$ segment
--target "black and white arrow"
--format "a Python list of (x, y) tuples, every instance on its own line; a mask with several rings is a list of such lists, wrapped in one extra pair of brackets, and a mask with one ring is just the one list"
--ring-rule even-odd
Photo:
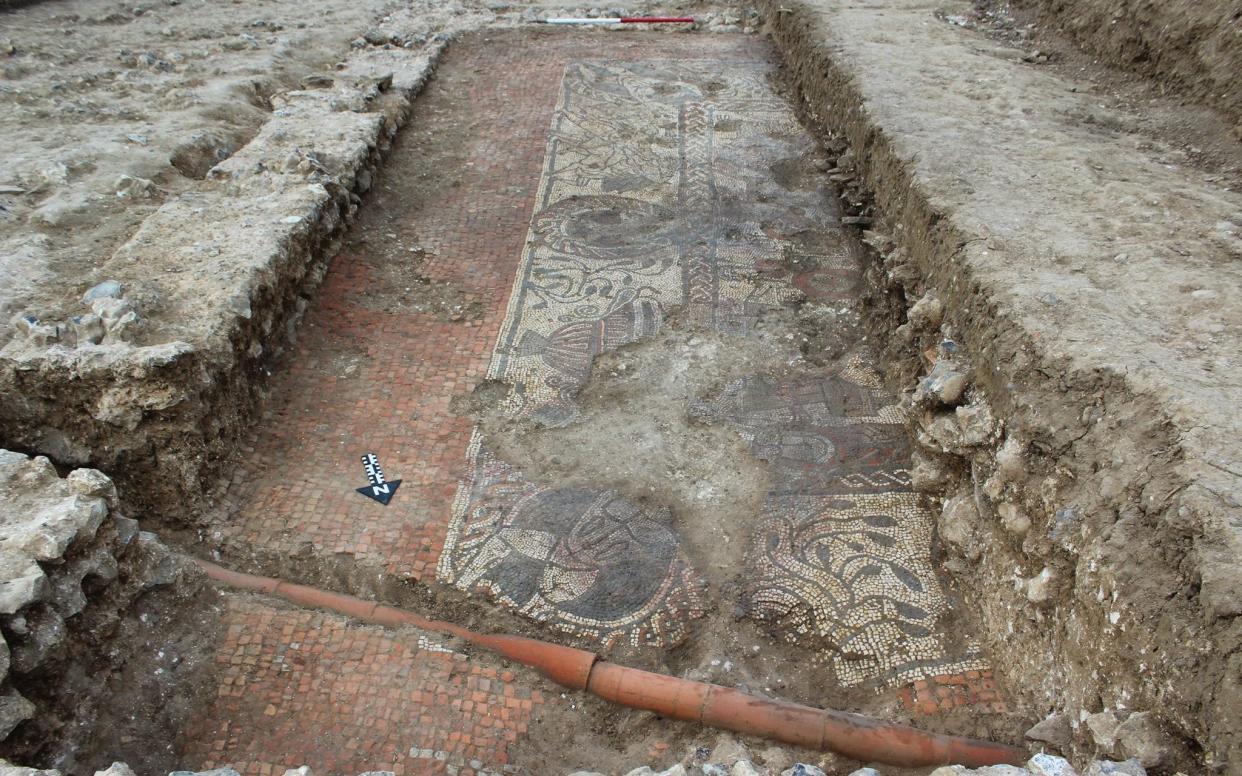
[(366, 474), (371, 484), (368, 486), (356, 489), (358, 492), (384, 505), (388, 504), (400, 484), (401, 480), (386, 481), (376, 455), (372, 453), (367, 453), (361, 456)]

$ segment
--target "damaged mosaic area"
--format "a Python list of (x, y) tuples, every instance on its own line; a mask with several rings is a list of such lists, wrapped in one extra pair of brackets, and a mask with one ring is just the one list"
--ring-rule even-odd
[[(583, 421), (576, 399), (598, 355), (655, 336), (675, 315), (680, 325), (746, 335), (764, 314), (805, 298), (832, 303), (857, 298), (862, 262), (839, 230), (836, 213), (820, 182), (801, 179), (815, 144), (768, 85), (769, 65), (671, 62), (619, 63), (577, 62), (566, 69), (550, 136), (538, 201), (488, 376), (508, 388), (500, 409), (506, 417), (555, 428)], [(949, 605), (930, 558), (933, 522), (909, 488), (909, 451), (897, 409), (859, 351), (826, 375), (757, 375), (729, 383), (712, 398), (686, 407), (691, 416), (733, 427), (771, 471), (771, 483), (751, 532), (745, 608), (776, 634), (804, 646), (846, 686), (874, 680), (887, 684), (988, 668), (974, 646), (947, 648), (938, 627)], [(470, 473), (459, 489), (438, 576), (465, 591), (480, 592), (558, 629), (599, 642), (666, 647), (678, 643), (708, 607), (705, 584), (684, 554), (668, 508), (632, 503), (615, 491), (539, 483), (500, 459), (476, 429), (469, 451)]]
[(704, 584), (680, 552), (669, 510), (636, 505), (611, 490), (539, 487), (480, 446), (477, 438), (470, 451), (472, 467), (470, 486), (459, 494), (458, 509), (470, 511), (463, 531), (454, 537), (453, 555), (444, 557), (466, 561), (454, 567), (453, 584), (465, 590), (480, 591), (534, 619), (609, 646), (619, 640), (648, 645), (676, 644), (686, 636), (688, 622), (704, 615)]
[(764, 503), (748, 557), (748, 605), (750, 614), (787, 639), (814, 648), (814, 655), (830, 664), (839, 682), (847, 687), (878, 678), (892, 685), (925, 677), (988, 668), (976, 645), (968, 645), (958, 654), (950, 654), (936, 625), (949, 606), (930, 559), (935, 520), (909, 488), (910, 449), (897, 410), (860, 354), (854, 354), (839, 374), (778, 380), (755, 377), (730, 384), (716, 401), (695, 408), (700, 415), (733, 423), (749, 444), (751, 454), (769, 463), (775, 482)]

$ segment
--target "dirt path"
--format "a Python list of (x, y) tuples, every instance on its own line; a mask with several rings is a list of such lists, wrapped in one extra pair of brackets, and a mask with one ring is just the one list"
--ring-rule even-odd
[[(768, 48), (753, 37), (548, 32), (481, 33), (451, 48), (417, 107), (345, 251), (336, 258), (281, 375), (207, 538), (230, 565), (405, 602), (482, 630), (513, 630), (589, 646), (629, 662), (821, 706), (844, 706), (960, 733), (1008, 737), (1012, 732), (985, 659), (958, 618), (932, 555), (933, 521), (909, 488), (908, 451), (892, 399), (881, 390), (861, 336), (860, 255), (843, 231), (817, 148), (780, 94)], [(555, 694), (531, 676), (476, 656), (245, 597), (229, 607), (219, 698), (186, 738), (189, 766), (231, 765), (255, 775), (308, 762), (317, 772), (494, 773), (510, 762), (540, 774), (625, 764), (617, 749), (653, 746), (641, 759), (679, 759), (701, 733)], [(402, 481), (387, 507), (362, 496), (364, 453), (377, 454), (387, 479)]]

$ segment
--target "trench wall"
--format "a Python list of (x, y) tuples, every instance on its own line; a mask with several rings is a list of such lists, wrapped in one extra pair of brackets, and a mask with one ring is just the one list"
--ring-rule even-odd
[[(413, 50), (390, 44), (363, 46), (342, 63), (325, 88), (310, 88), (276, 97), (274, 115), (247, 146), (211, 170), (201, 189), (164, 204), (104, 266), (133, 267), (177, 257), (183, 271), (151, 275), (140, 299), (104, 299), (102, 338), (80, 331), (82, 315), (59, 321), (15, 322), (19, 334), (0, 351), (0, 443), (48, 456), (64, 465), (91, 465), (112, 473), (135, 514), (169, 524), (190, 523), (209, 499), (207, 491), (256, 413), (270, 369), (296, 335), (296, 327), (393, 139), (444, 46), (448, 35)], [(157, 300), (158, 312), (172, 321), (138, 339), (129, 336), (125, 321), (144, 318), (143, 298)]]
[[(1019, 709), (1033, 720), (1048, 719), (1043, 740), (1083, 761), (1093, 756), (1140, 757), (1159, 773), (1176, 766), (1242, 773), (1241, 631), (1236, 590), (1238, 504), (1233, 479), (1216, 480), (1186, 431), (1184, 414), (1167, 397), (1110, 364), (1071, 357), (1011, 302), (1017, 289), (1033, 296), (1041, 290), (1030, 277), (1039, 261), (966, 226), (966, 205), (930, 183), (940, 171), (902, 132), (877, 117), (876, 105), (908, 112), (925, 125), (968, 123), (973, 117), (924, 114), (908, 93), (926, 87), (895, 68), (872, 80), (863, 77), (862, 31), (875, 22), (875, 40), (898, 47), (907, 18), (912, 30), (935, 29), (932, 3), (899, 3), (853, 6), (835, 19), (824, 2), (761, 3), (796, 94), (840, 155), (832, 175), (847, 187), (871, 228), (863, 235), (875, 248), (873, 321), (893, 383), (905, 392), (910, 428), (918, 443), (913, 480), (941, 512), (938, 529), (946, 567), (955, 578)], [(953, 61), (940, 40), (910, 56)], [(1022, 203), (1029, 193), (1016, 187), (1002, 195)], [(954, 172), (967, 181), (974, 171), (967, 163)], [(992, 260), (1013, 276), (987, 271)], [(989, 154), (974, 145), (984, 166)]]
[(1038, 8), (1045, 22), (1065, 32), (1086, 49), (1108, 63), (1161, 80), (1170, 91), (1217, 108), (1232, 118), (1242, 137), (1242, 83), (1237, 76), (1242, 70), (1242, 4), (1234, 0), (1198, 0), (1194, 2), (1167, 2), (1159, 0), (1022, 0), (1021, 5)]

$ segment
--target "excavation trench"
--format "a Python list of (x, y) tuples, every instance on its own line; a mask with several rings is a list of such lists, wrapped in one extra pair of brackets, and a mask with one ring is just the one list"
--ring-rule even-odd
[[(523, 31), (475, 33), (450, 47), (423, 93), (303, 321), (298, 341), (273, 375), (268, 408), (247, 439), (207, 526), (188, 538), (231, 567), (405, 606), (477, 632), (526, 635), (720, 689), (721, 702), (843, 708), (948, 734), (1015, 741), (1020, 728), (938, 562), (933, 518), (910, 486), (910, 446), (898, 400), (882, 383), (867, 323), (886, 311), (867, 290), (867, 256), (827, 175), (833, 164), (790, 104), (768, 44), (755, 37)], [(413, 770), (423, 758), (458, 761), (463, 772), (488, 773), (511, 761), (540, 774), (640, 756), (644, 746), (669, 759), (702, 741), (702, 729), (542, 691), (540, 680), (420, 639), (419, 648), (389, 646), (330, 700), (335, 712), (352, 721), (351, 700), (415, 685), (394, 711), (423, 717), (419, 733), (362, 726), (355, 732)], [(292, 664), (328, 683), (351, 666), (329, 640), (355, 626), (229, 593), (219, 654), (222, 687), (264, 687), (255, 694), (224, 692), (195, 722), (183, 748), (196, 767), (315, 756), (354, 722), (326, 730), (299, 705)], [(1017, 760), (1013, 749), (947, 749), (933, 735), (924, 754), (880, 757), (875, 747), (837, 750), (906, 765)], [(390, 501), (367, 499), (366, 453), (380, 463)], [(368, 752), (330, 760), (342, 772), (371, 770)], [(472, 685), (438, 674), (439, 659), (469, 667)], [(389, 644), (393, 637), (371, 627), (355, 641)], [(817, 734), (784, 741), (816, 750), (825, 741)], [(491, 714), (495, 694), (513, 717)], [(702, 718), (656, 706), (673, 719)]]
[[(306, 764), (318, 773), (552, 774), (706, 763), (729, 746), (712, 728), (735, 730), (773, 773), (801, 760), (842, 775), (866, 760), (905, 764), (1020, 762), (1023, 731), (1052, 711), (1035, 740), (1084, 758), (1096, 756), (1101, 725), (1160, 741), (1160, 768), (1189, 771), (1235, 728), (1233, 566), (1211, 565), (1186, 487), (1175, 423), (1114, 373), (1068, 374), (973, 275), (993, 242), (968, 234), (868, 106), (894, 99), (890, 63), (925, 78), (928, 60), (894, 55), (893, 34), (930, 35), (923, 8), (878, 12), (794, 3), (769, 7), (772, 44), (755, 36), (491, 27), (442, 46), (448, 30), (484, 23), (463, 14), (421, 48), (372, 30), (334, 72), (291, 94), (253, 141), (211, 170), (193, 196), (170, 198), (100, 273), (124, 265), (125, 298), (105, 297), (100, 309), (148, 320), (138, 340), (74, 327), (80, 291), (60, 286), (45, 319), (22, 317), (3, 364), (7, 445), (106, 470), (121, 488), (74, 474), (55, 484), (45, 461), (3, 459), (22, 487), (84, 488), (119, 519), (102, 534), (119, 557), (138, 532), (121, 507), (198, 556), (224, 588), (200, 593), (148, 535), (135, 539), (152, 557), (143, 585), (193, 588), (196, 601), (121, 674), (152, 674), (134, 697), (179, 697), (161, 723), (94, 732), (79, 761), (43, 740), (94, 708), (76, 698), (11, 740), (7, 751), (68, 769), (162, 736), (188, 716), (181, 739), (150, 757), (200, 770), (228, 766), (258, 776)], [(4, 614), (0, 712), (53, 694), (34, 670), (56, 650), (58, 621), (34, 587), (32, 609)], [(74, 637), (124, 664), (107, 634), (150, 631), (152, 620), (137, 609), (97, 613), (100, 638)], [(84, 602), (109, 583), (73, 558), (56, 570), (57, 594)], [(194, 707), (182, 678), (201, 662), (205, 702)], [(840, 51), (869, 35), (871, 72)], [(205, 293), (182, 264), (231, 294)], [(156, 253), (176, 269), (149, 272)], [(926, 125), (967, 127), (947, 115)]]

